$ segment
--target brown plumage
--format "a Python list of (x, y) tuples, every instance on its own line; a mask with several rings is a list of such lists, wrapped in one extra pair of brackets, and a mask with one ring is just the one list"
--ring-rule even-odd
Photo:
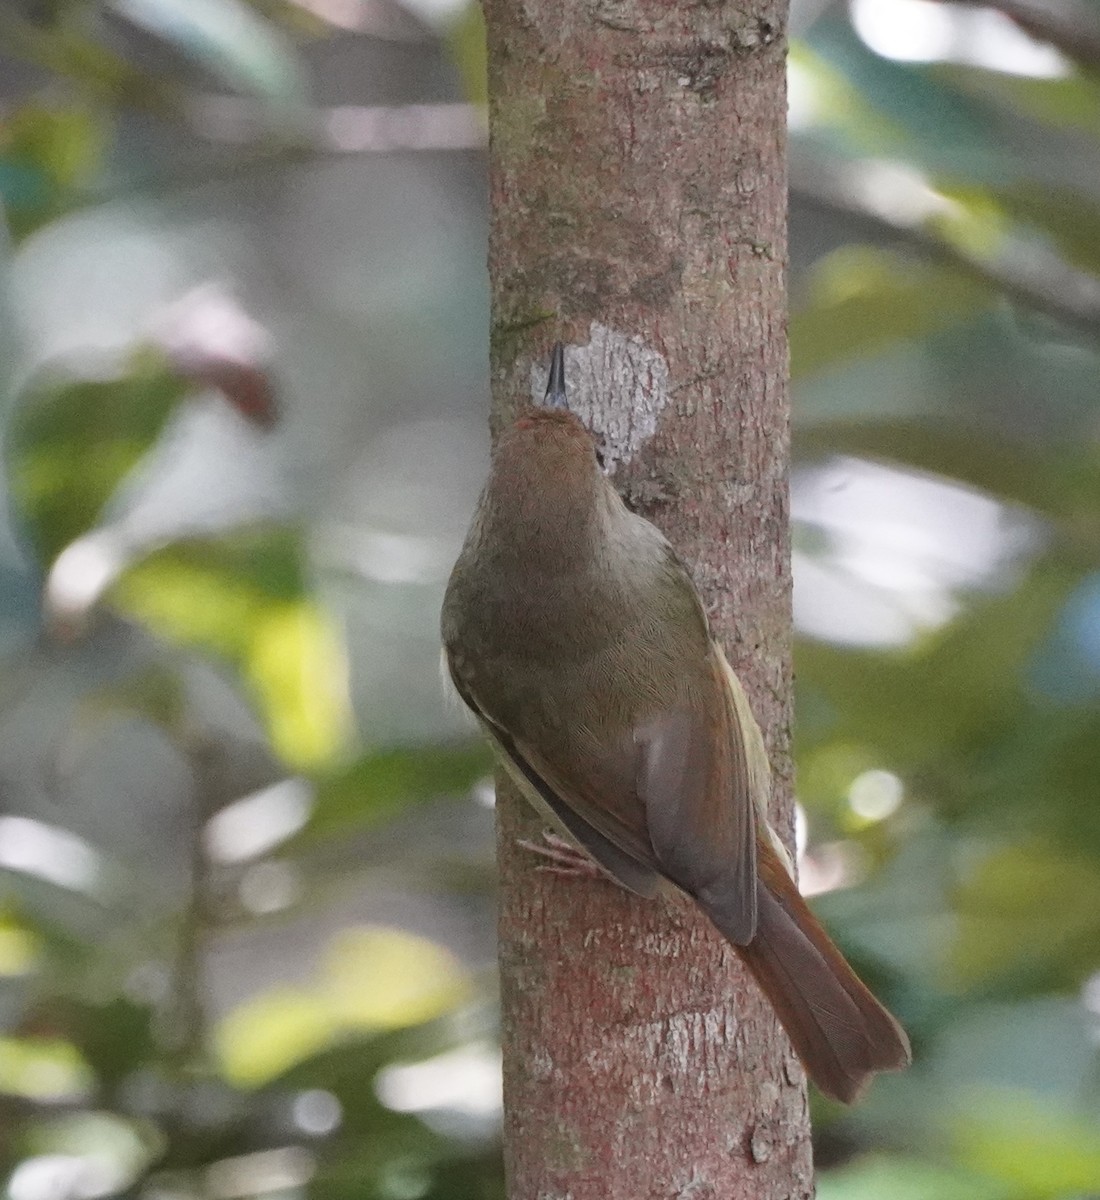
[[(765, 817), (771, 774), (761, 734), (740, 684), (710, 633), (701, 603), (689, 576), (656, 526), (629, 512), (599, 469), (592, 437), (574, 415), (557, 407), (526, 410), (498, 440), (488, 482), (448, 586), (441, 620), (450, 676), (524, 793), (566, 831), (621, 885), (649, 897), (666, 881), (694, 899), (741, 956), (771, 1001), (807, 1070), (822, 1091), (843, 1101), (856, 1099), (876, 1071), (903, 1068), (910, 1060), (908, 1040), (898, 1024), (861, 983), (803, 902)], [(548, 400), (564, 403), (561, 348), (556, 349)]]

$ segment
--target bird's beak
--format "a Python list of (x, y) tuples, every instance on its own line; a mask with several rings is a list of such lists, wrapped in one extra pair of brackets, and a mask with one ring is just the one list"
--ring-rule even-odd
[(560, 341), (555, 344), (551, 354), (549, 373), (543, 407), (568, 410), (568, 402), (566, 393), (565, 380), (564, 347)]

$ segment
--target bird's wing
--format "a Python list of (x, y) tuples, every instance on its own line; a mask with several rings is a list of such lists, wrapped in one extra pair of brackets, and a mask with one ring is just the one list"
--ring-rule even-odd
[(527, 747), (518, 743), (511, 734), (486, 714), (448, 653), (447, 660), (451, 678), (460, 696), (476, 717), (496, 748), (498, 756), (515, 784), (536, 809), (547, 814), (570, 835), (613, 879), (632, 892), (647, 897), (655, 895), (659, 880), (651, 850), (625, 828), (604, 832), (581, 814), (590, 811), (599, 822), (598, 809), (575, 796), (565, 799), (570, 790), (553, 778), (553, 772)]
[[(680, 629), (697, 629), (687, 654), (672, 651), (652, 624), (640, 622), (630, 627), (624, 642), (614, 642), (577, 669), (589, 675), (590, 690), (597, 694), (611, 679), (619, 682), (608, 697), (609, 713), (589, 714), (586, 726), (580, 712), (568, 715), (573, 727), (537, 744), (523, 737), (524, 729), (543, 724), (526, 719), (524, 700), (509, 699), (500, 711), (480, 700), (476, 683), (460, 656), (448, 652), (448, 665), (457, 690), (487, 730), (506, 765), (530, 800), (553, 816), (611, 876), (632, 891), (651, 895), (661, 875), (698, 900), (730, 939), (741, 945), (751, 941), (757, 924), (756, 856), (757, 808), (766, 809), (770, 773), (762, 738), (741, 686), (710, 636), (706, 617), (687, 572), (668, 547), (663, 569), (683, 577), (664, 590), (673, 607), (664, 615)], [(654, 687), (654, 680), (672, 678), (673, 687)]]
[[(683, 890), (697, 899), (731, 940), (744, 945), (753, 938), (757, 922), (755, 788), (761, 785), (761, 767), (755, 762), (757, 746), (748, 740), (756, 736), (765, 774), (768, 769), (760, 733), (746, 701), (741, 712), (726, 674), (732, 675), (719, 648), (713, 644), (704, 686), (712, 691), (703, 704), (658, 714), (634, 732), (639, 752), (637, 787), (659, 869)], [(718, 728), (711, 728), (708, 713), (718, 713)]]

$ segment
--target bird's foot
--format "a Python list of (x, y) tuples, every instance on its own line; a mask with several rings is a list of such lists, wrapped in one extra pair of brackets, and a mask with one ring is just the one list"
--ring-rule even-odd
[(535, 869), (540, 871), (570, 878), (606, 879), (604, 872), (588, 854), (566, 839), (551, 831), (543, 831), (541, 842), (527, 839), (517, 839), (517, 845), (547, 861)]

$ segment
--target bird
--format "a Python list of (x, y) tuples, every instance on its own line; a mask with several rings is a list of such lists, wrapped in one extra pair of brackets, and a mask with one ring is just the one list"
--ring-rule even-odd
[(861, 981), (801, 897), (787, 850), (767, 819), (772, 773), (763, 737), (744, 689), (713, 634), (692, 578), (658, 527), (629, 509), (603, 471), (597, 441), (567, 403), (563, 344), (553, 348), (544, 402), (523, 407), (495, 443), (488, 478), (445, 592), (440, 619), (445, 661), (451, 680), (520, 792), (610, 879), (641, 897), (681, 893), (694, 902), (732, 946), (768, 998), (809, 1076), (825, 1095), (847, 1104), (859, 1099), (877, 1072), (902, 1069), (912, 1061), (908, 1037), (898, 1022)]

